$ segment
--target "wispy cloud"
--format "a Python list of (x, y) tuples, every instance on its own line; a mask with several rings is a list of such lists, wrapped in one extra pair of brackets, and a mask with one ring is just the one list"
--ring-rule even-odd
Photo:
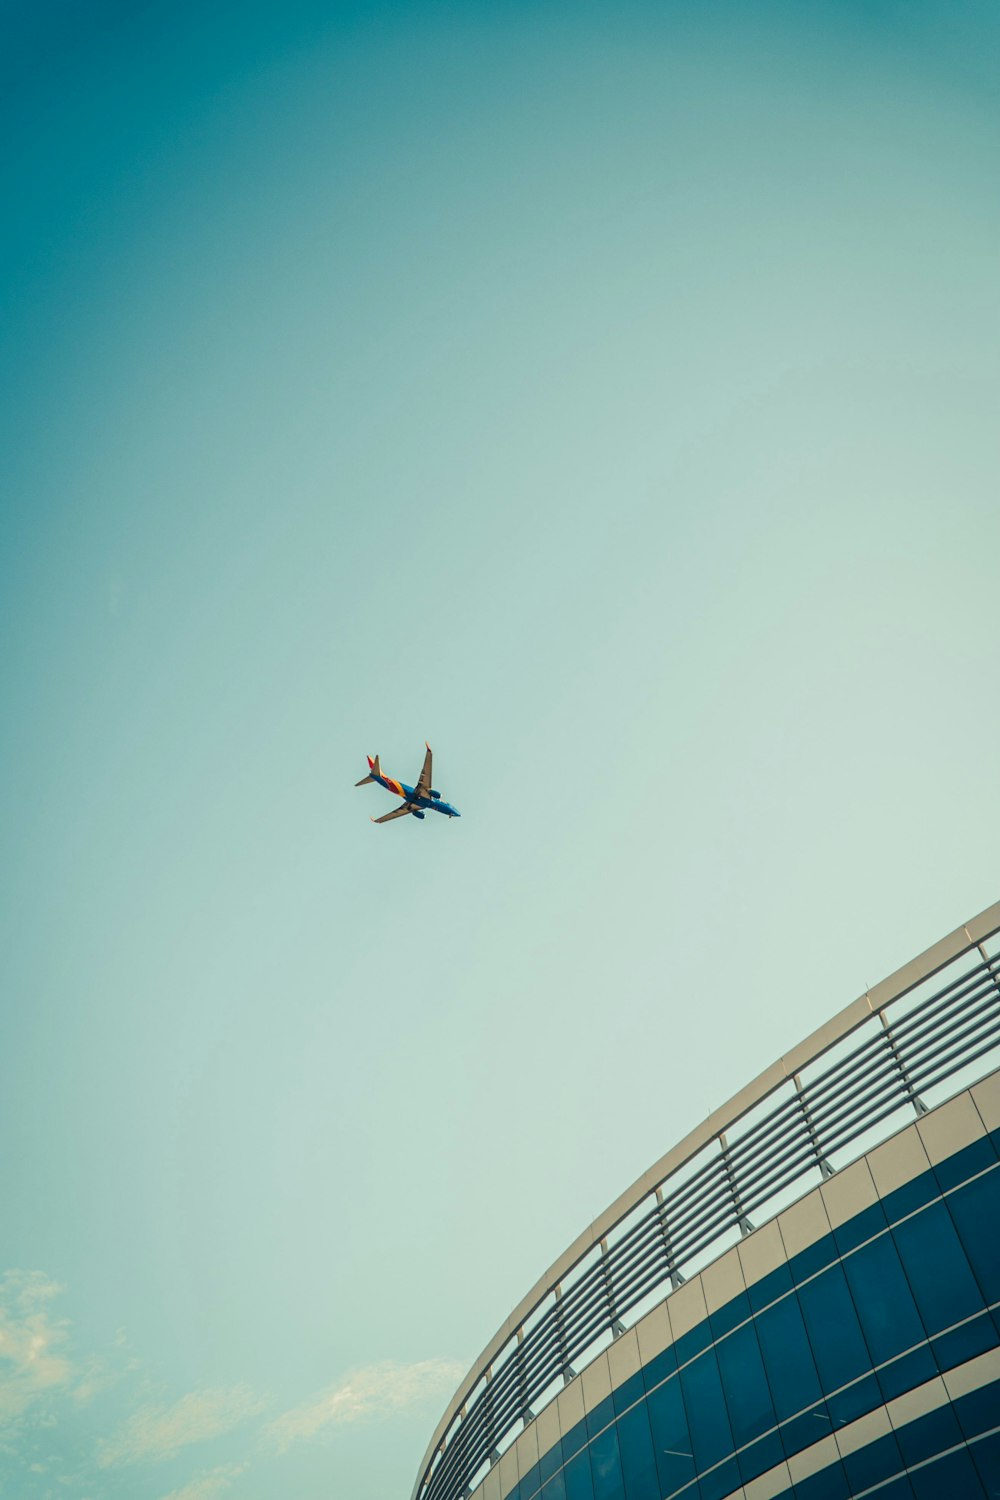
[(163, 1500), (213, 1500), (227, 1489), (235, 1479), (245, 1472), (247, 1465), (242, 1463), (217, 1466), (193, 1479), (181, 1487), (170, 1492)]
[(403, 1410), (453, 1390), (465, 1372), (464, 1362), (439, 1358), (407, 1364), (383, 1362), (355, 1371), (311, 1401), (286, 1412), (270, 1424), (267, 1437), (281, 1451), (285, 1451), (294, 1441), (313, 1438), (325, 1429)]
[(98, 1462), (101, 1468), (117, 1467), (147, 1461), (157, 1461), (170, 1458), (184, 1447), (223, 1435), (261, 1411), (263, 1403), (247, 1386), (239, 1386), (232, 1388), (215, 1388), (192, 1392), (169, 1404), (147, 1403), (133, 1412), (114, 1437), (100, 1442), (98, 1450)]
[(30, 1409), (44, 1403), (49, 1396), (70, 1386), (76, 1373), (66, 1351), (69, 1324), (54, 1313), (52, 1304), (63, 1289), (41, 1272), (11, 1270), (0, 1275), (0, 1432), (6, 1440), (15, 1432)]

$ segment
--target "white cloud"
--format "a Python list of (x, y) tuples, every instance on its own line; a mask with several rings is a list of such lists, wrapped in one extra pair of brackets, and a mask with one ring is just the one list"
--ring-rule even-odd
[(42, 1406), (51, 1394), (69, 1386), (74, 1378), (74, 1369), (65, 1351), (68, 1335), (68, 1323), (53, 1314), (52, 1303), (62, 1289), (42, 1273), (11, 1270), (0, 1276), (0, 1434), (9, 1438), (32, 1408)]
[(465, 1364), (451, 1359), (431, 1359), (408, 1364), (382, 1362), (354, 1372), (310, 1402), (285, 1413), (270, 1424), (267, 1434), (281, 1452), (296, 1440), (313, 1438), (326, 1428), (403, 1410), (453, 1390), (465, 1372)]
[(213, 1500), (231, 1485), (233, 1481), (246, 1470), (247, 1465), (243, 1463), (218, 1466), (200, 1475), (178, 1489), (171, 1491), (163, 1500)]
[(209, 1389), (189, 1393), (171, 1404), (147, 1403), (132, 1414), (114, 1437), (100, 1442), (98, 1450), (98, 1463), (103, 1468), (167, 1459), (188, 1445), (217, 1437), (230, 1431), (262, 1409), (262, 1402), (247, 1386), (225, 1389)]

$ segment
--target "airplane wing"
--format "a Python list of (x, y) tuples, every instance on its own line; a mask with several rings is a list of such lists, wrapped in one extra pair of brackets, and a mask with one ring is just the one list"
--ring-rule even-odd
[(432, 752), (428, 744), (422, 769), (415, 790), (416, 795), (428, 796), (432, 786)]
[(404, 803), (391, 812), (378, 818), (374, 818), (370, 821), (377, 824), (381, 824), (411, 813), (411, 807), (409, 803)]

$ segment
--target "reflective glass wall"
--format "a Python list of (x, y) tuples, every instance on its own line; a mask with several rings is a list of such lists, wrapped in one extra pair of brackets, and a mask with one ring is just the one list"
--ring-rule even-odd
[(481, 1487), (483, 1500), (719, 1500), (724, 1498), (830, 1500), (865, 1494), (933, 1500), (1000, 1497), (1000, 1075), (993, 1076), (850, 1167), (708, 1268), (628, 1335), (635, 1347), (634, 1369), (611, 1348), (603, 1387), (597, 1370), (585, 1370), (496, 1466)]

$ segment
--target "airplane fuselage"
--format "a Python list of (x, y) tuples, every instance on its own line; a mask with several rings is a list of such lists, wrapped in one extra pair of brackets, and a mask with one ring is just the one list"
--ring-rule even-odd
[(422, 815), (423, 811), (434, 811), (450, 817), (460, 817), (458, 810), (440, 798), (418, 793), (413, 787), (382, 774), (376, 775), (371, 771), (371, 779), (396, 795), (402, 798)]

